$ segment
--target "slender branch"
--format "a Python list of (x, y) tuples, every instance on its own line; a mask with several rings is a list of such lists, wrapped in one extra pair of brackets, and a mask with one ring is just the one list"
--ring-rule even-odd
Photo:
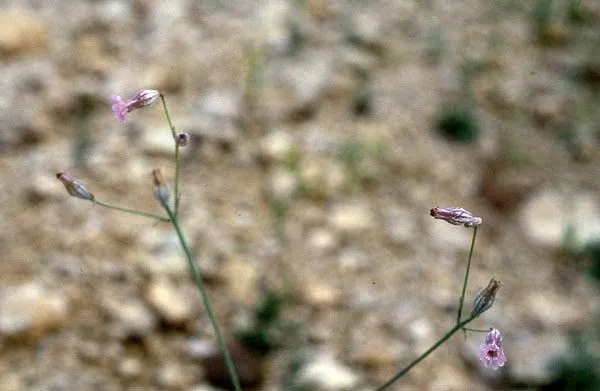
[(411, 363), (397, 373), (389, 380), (384, 384), (376, 389), (376, 391), (381, 391), (387, 388), (408, 372), (415, 366), (440, 346), (447, 340), (455, 333), (477, 317), (477, 315), (471, 316), (465, 320), (457, 324), (432, 346)]
[(459, 301), (459, 306), (457, 314), (457, 318), (456, 323), (459, 324), (461, 319), (464, 302), (465, 295), (468, 281), (472, 257), (474, 250), (475, 242), (478, 228), (474, 226), (470, 250), (469, 253), (467, 266), (463, 283), (462, 292)]
[(103, 207), (131, 214), (147, 217), (155, 219), (166, 222), (171, 220), (167, 217), (161, 216), (156, 214), (140, 211), (124, 207), (114, 205), (106, 203), (101, 201), (95, 200), (94, 203)]
[(173, 139), (175, 143), (175, 168), (174, 183), (173, 187), (174, 191), (174, 214), (178, 217), (180, 195), (179, 191), (180, 173), (180, 156), (179, 143), (178, 145), (176, 130), (171, 118), (166, 102), (165, 96), (161, 93), (160, 95), (162, 104), (169, 127), (172, 134)]
[(197, 266), (179, 223), (177, 216), (167, 205), (163, 205), (174, 227), (181, 245), (185, 253), (191, 274), (196, 285), (202, 297), (203, 302), (215, 333), (221, 350), (224, 356), (225, 362), (230, 379), (236, 391), (242, 391), (233, 361), (225, 339), (222, 334), (206, 288), (200, 274)]

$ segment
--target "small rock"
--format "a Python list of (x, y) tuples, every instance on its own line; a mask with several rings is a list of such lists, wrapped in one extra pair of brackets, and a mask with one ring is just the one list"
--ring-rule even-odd
[[(151, 128), (148, 131), (144, 132), (140, 143), (145, 154), (152, 156), (160, 156), (172, 158), (174, 156), (175, 144), (170, 130), (166, 128), (157, 129)], [(180, 148), (180, 153), (184, 156), (189, 149), (185, 148)]]
[(298, 189), (298, 185), (297, 176), (289, 170), (284, 168), (278, 167), (271, 172), (269, 176), (269, 180), (270, 196), (278, 200), (290, 200)]
[(111, 331), (112, 335), (118, 338), (125, 338), (143, 336), (149, 333), (157, 325), (157, 319), (146, 305), (139, 298), (134, 297), (109, 296), (103, 299), (103, 306), (108, 313), (114, 320)]
[(263, 31), (262, 34), (266, 45), (272, 53), (285, 53), (289, 51), (292, 44), (291, 23), (291, 8), (288, 2), (280, 0), (272, 0), (260, 7), (261, 14), (259, 15), (260, 23)]
[(297, 382), (299, 388), (304, 387), (313, 391), (350, 391), (357, 387), (360, 380), (359, 376), (347, 367), (336, 360), (329, 354), (321, 354), (316, 356), (299, 371)]
[(3, 286), (0, 291), (0, 335), (12, 337), (24, 335), (39, 338), (51, 330), (66, 324), (69, 304), (66, 297), (46, 289), (35, 283), (31, 282), (15, 286)]
[(309, 248), (320, 254), (328, 254), (336, 250), (339, 245), (340, 240), (333, 232), (325, 228), (320, 227), (314, 229), (308, 234), (308, 238), (307, 240)]
[(341, 233), (347, 233), (347, 234), (360, 232), (368, 229), (373, 225), (374, 219), (373, 215), (368, 204), (360, 201), (348, 202), (335, 205), (332, 209), (328, 218), (330, 224)]
[(189, 130), (192, 135), (196, 134), (209, 140), (229, 143), (233, 142), (237, 139), (239, 130), (238, 125), (241, 120), (244, 111), (241, 92), (233, 90), (218, 90), (208, 91), (199, 101), (193, 113), (193, 120), (185, 128)]
[(48, 42), (48, 34), (46, 26), (42, 18), (39, 16), (21, 9), (12, 9), (8, 10), (4, 10), (0, 12), (0, 18), (3, 22), (0, 25), (0, 56), (8, 56), (37, 51), (46, 47)]
[(128, 379), (134, 379), (138, 377), (142, 373), (143, 367), (141, 360), (133, 357), (129, 357), (122, 360), (118, 365), (117, 371), (123, 378)]
[(186, 389), (189, 381), (188, 376), (189, 376), (184, 370), (181, 364), (174, 362), (170, 362), (165, 365), (157, 371), (156, 378), (158, 384), (163, 387), (173, 389)]
[(194, 303), (189, 296), (184, 294), (179, 287), (175, 285), (165, 278), (158, 278), (150, 283), (145, 295), (146, 299), (158, 313), (168, 324), (175, 325), (179, 325), (188, 321), (194, 317)]
[(312, 282), (307, 284), (304, 288), (304, 292), (303, 296), (307, 303), (316, 306), (331, 306), (339, 303), (340, 299), (340, 292), (329, 284), (323, 283)]
[(256, 271), (246, 259), (234, 258), (233, 257), (226, 262), (223, 272), (224, 278), (227, 283), (227, 288), (228, 296), (231, 300), (249, 305), (256, 302), (257, 297), (257, 283), (258, 275)]
[[(562, 195), (553, 189), (546, 189), (536, 194), (524, 207), (520, 216), (521, 226), (527, 237), (538, 245), (559, 249), (566, 244), (577, 249), (583, 248), (587, 243), (600, 238), (600, 207), (592, 194)], [(569, 243), (564, 242), (569, 239)]]
[(260, 147), (260, 157), (267, 162), (281, 162), (291, 157), (294, 150), (294, 139), (289, 133), (282, 131), (275, 131), (270, 133), (261, 140)]

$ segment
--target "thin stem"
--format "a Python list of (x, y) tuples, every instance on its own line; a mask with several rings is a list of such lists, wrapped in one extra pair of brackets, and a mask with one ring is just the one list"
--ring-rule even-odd
[(474, 250), (475, 242), (478, 228), (474, 226), (470, 250), (469, 253), (467, 266), (464, 279), (461, 296), (460, 297), (456, 323), (459, 324), (461, 319), (464, 302), (465, 295), (468, 281), (472, 257)]
[(101, 201), (95, 200), (94, 203), (101, 206), (111, 209), (131, 214), (147, 217), (155, 219), (166, 222), (171, 220), (167, 217), (161, 216), (156, 214), (140, 211), (124, 207), (114, 205), (106, 203)]
[(465, 320), (457, 324), (432, 346), (420, 356), (407, 366), (396, 374), (389, 380), (384, 384), (376, 389), (376, 391), (381, 391), (385, 389), (391, 385), (404, 375), (425, 358), (439, 347), (455, 333), (462, 328), (467, 324), (477, 317), (477, 315), (471, 316)]
[(217, 338), (221, 350), (224, 356), (225, 362), (230, 379), (236, 391), (242, 391), (233, 361), (225, 339), (222, 334), (207, 291), (201, 277), (197, 266), (179, 223), (177, 216), (170, 209), (167, 205), (163, 205), (175, 229), (182, 248), (183, 248), (193, 279), (201, 295), (206, 310)]
[(169, 127), (172, 134), (173, 139), (175, 143), (175, 165), (174, 186), (173, 184), (174, 192), (174, 214), (178, 217), (180, 195), (179, 192), (180, 170), (180, 154), (179, 145), (177, 139), (176, 130), (171, 118), (166, 102), (165, 96), (161, 93), (160, 95), (162, 104)]
[(174, 188), (174, 214), (179, 217), (179, 207), (180, 195), (179, 191), (180, 173), (180, 147), (176, 140), (175, 145), (175, 165)]
[(161, 100), (168, 124), (169, 126), (174, 140), (176, 140), (176, 135), (175, 128), (173, 124), (167, 107), (166, 102), (164, 95), (160, 93)]

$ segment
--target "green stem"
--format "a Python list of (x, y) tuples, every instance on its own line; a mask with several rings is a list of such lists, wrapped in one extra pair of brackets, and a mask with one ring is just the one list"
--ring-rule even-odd
[(174, 214), (178, 217), (180, 195), (179, 192), (180, 170), (180, 153), (179, 146), (177, 138), (176, 130), (171, 118), (166, 102), (165, 96), (161, 93), (160, 95), (162, 104), (169, 127), (172, 134), (173, 139), (175, 143), (175, 165), (174, 186), (173, 184), (174, 192)]
[(455, 333), (462, 328), (467, 324), (477, 317), (477, 315), (471, 316), (465, 320), (457, 324), (432, 346), (420, 356), (407, 366), (396, 374), (389, 380), (384, 384), (376, 389), (376, 391), (381, 391), (385, 389), (391, 385), (404, 375), (425, 358), (439, 347)]
[(474, 226), (470, 250), (469, 253), (467, 266), (464, 279), (461, 296), (460, 297), (456, 323), (459, 324), (461, 319), (464, 302), (465, 295), (468, 281), (472, 257), (474, 250), (475, 242), (478, 228)]
[(179, 207), (180, 195), (179, 191), (180, 173), (180, 148), (179, 144), (175, 141), (175, 166), (174, 189), (174, 214), (179, 217)]
[(170, 209), (167, 205), (163, 205), (175, 229), (182, 248), (183, 248), (193, 279), (202, 297), (203, 302), (209, 318), (215, 333), (221, 350), (224, 356), (225, 362), (230, 379), (236, 391), (242, 391), (234, 364), (231, 355), (221, 331), (207, 291), (201, 277), (197, 266), (179, 223), (177, 216)]
[(101, 201), (95, 200), (94, 203), (101, 206), (111, 209), (131, 214), (147, 217), (167, 222), (171, 220), (167, 217), (164, 217), (156, 214), (140, 211), (132, 209), (114, 205), (106, 203)]

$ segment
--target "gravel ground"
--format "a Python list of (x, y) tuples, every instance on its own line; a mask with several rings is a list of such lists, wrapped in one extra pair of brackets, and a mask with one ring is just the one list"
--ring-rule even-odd
[[(143, 87), (163, 91), (176, 128), (191, 133), (191, 144), (182, 150), (181, 221), (231, 346), (246, 390), (372, 390), (417, 356), (453, 326), (473, 230), (432, 219), (428, 211), (435, 206), (461, 206), (481, 217), (466, 304), (494, 277), (504, 283), (493, 308), (472, 324), (478, 328), (496, 327), (503, 333), (507, 364), (497, 372), (484, 368), (475, 356), (484, 334), (457, 335), (390, 389), (407, 390), (486, 390), (535, 389), (554, 380), (547, 363), (568, 352), (568, 333), (588, 329), (600, 310), (598, 293), (587, 273), (589, 261), (580, 255), (584, 246), (600, 238), (600, 115), (598, 110), (600, 78), (600, 3), (593, 1), (512, 1), (491, 5), (478, 1), (244, 1), (0, 1), (0, 89), (0, 172), (4, 191), (0, 193), (0, 243), (4, 249), (0, 270), (0, 390), (226, 390), (214, 335), (173, 230), (168, 224), (116, 212), (68, 196), (54, 175), (64, 169), (84, 182), (98, 200), (160, 214), (149, 171), (159, 167), (169, 182), (173, 180), (172, 139), (160, 104), (129, 113), (122, 125), (111, 114), (110, 95), (130, 96)], [(281, 314), (262, 336), (275, 345), (260, 353), (238, 335), (252, 329), (257, 307), (278, 295), (286, 296)]]

